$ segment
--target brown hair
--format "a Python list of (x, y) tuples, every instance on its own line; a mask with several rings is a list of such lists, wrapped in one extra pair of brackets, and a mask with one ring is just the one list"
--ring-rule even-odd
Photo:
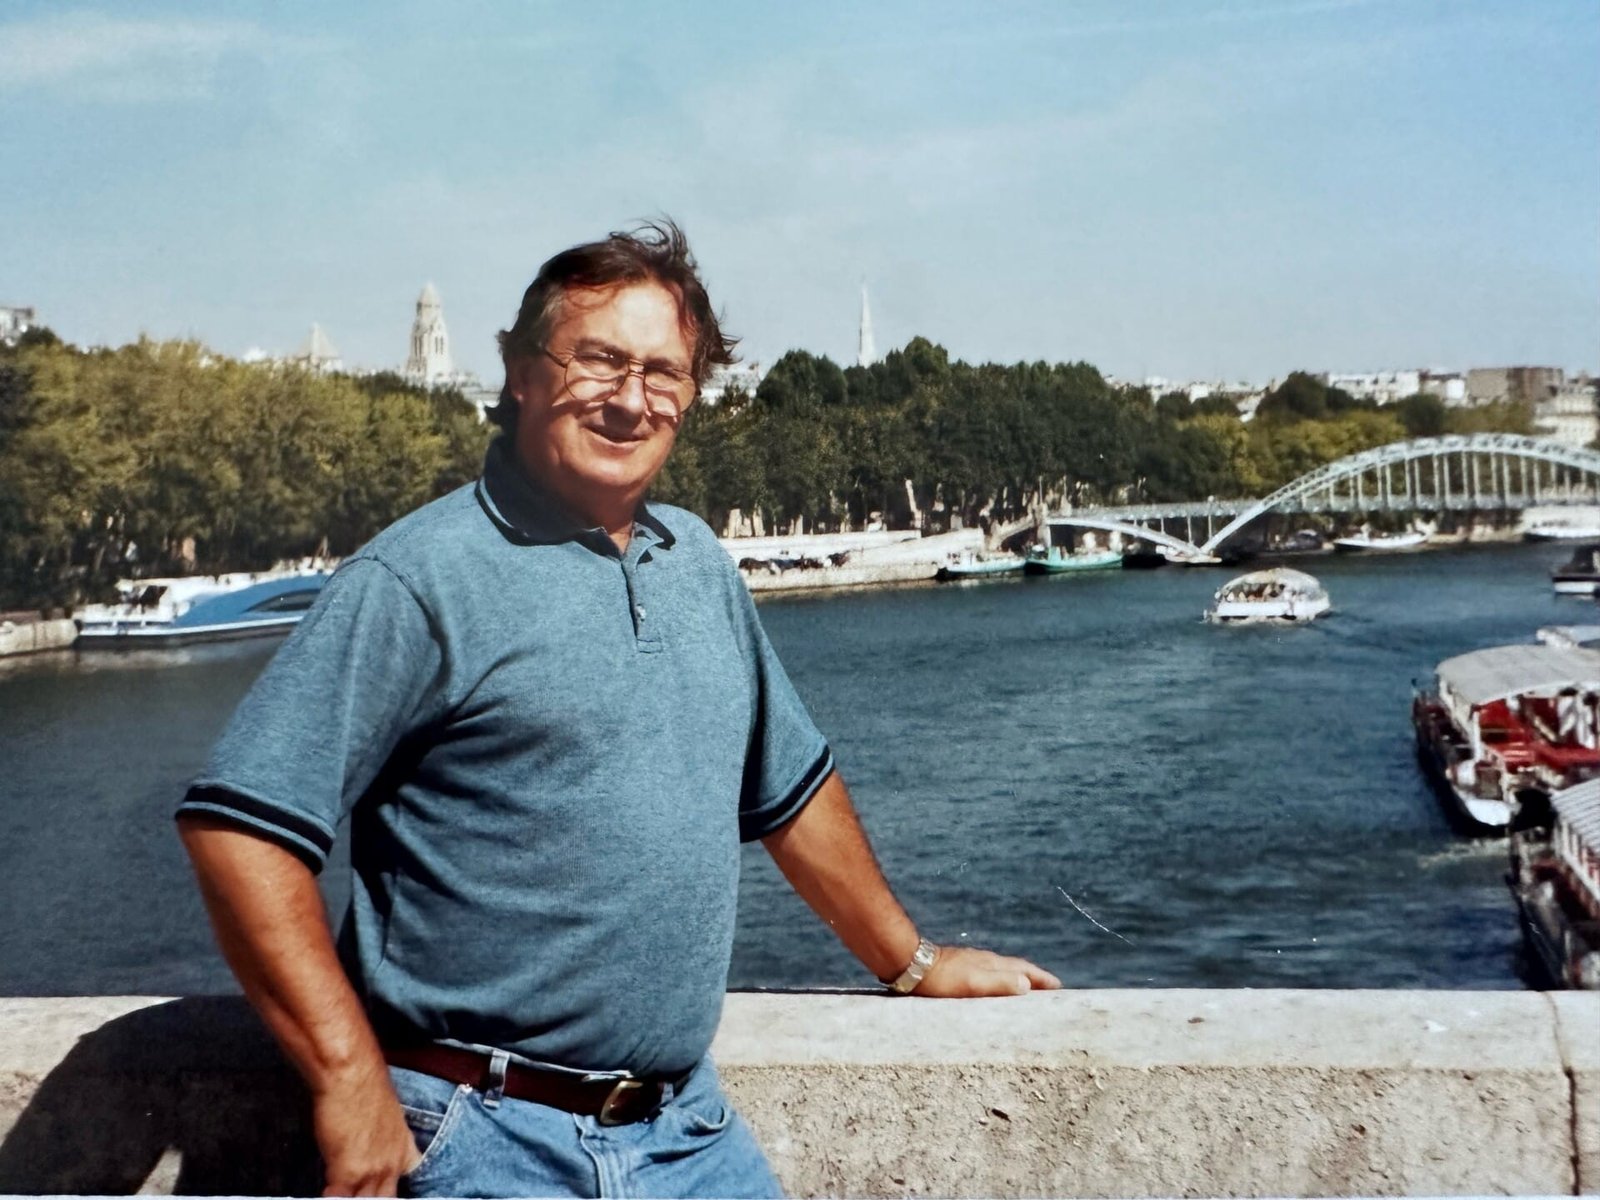
[[(714, 366), (735, 363), (733, 349), (738, 339), (724, 333), (700, 277), (685, 236), (676, 223), (664, 218), (659, 221), (643, 222), (630, 231), (610, 233), (604, 240), (579, 245), (560, 252), (545, 262), (525, 293), (512, 327), (497, 334), (502, 359), (508, 368), (513, 359), (540, 350), (559, 316), (564, 295), (570, 289), (599, 288), (649, 281), (665, 287), (677, 297), (684, 335), (692, 342), (691, 371), (697, 385), (702, 385)], [(518, 405), (505, 386), (490, 416), (507, 432), (515, 431)]]

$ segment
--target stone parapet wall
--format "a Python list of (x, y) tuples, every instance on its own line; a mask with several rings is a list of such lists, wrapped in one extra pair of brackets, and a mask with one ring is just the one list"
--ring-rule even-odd
[[(1117, 1196), (1564, 1194), (1600, 1192), (1600, 994), (1127, 990), (1048, 993), (1007, 1000), (951, 1002), (836, 993), (731, 994), (714, 1050), (726, 1083), (792, 1195)], [(307, 1195), (317, 1190), (301, 1092), (251, 1015), (235, 998), (123, 998), (0, 999), (0, 1193), (167, 1191)]]

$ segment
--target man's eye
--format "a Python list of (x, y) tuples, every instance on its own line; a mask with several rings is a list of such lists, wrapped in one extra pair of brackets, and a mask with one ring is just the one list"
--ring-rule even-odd
[(624, 355), (603, 351), (588, 351), (579, 353), (574, 356), (577, 362), (586, 368), (598, 371), (619, 372), (626, 369), (627, 359)]

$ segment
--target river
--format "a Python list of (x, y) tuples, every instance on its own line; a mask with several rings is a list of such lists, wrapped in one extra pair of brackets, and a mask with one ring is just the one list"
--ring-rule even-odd
[[(1594, 621), (1593, 603), (1552, 594), (1546, 573), (1563, 548), (1504, 545), (1379, 558), (1318, 558), (1299, 563), (1322, 578), (1335, 603), (1330, 617), (1304, 628), (1215, 628), (1198, 618), (1226, 570), (1169, 569), (775, 598), (760, 605), (769, 634), (834, 749), (888, 874), (921, 927), (938, 940), (991, 946), (1035, 957), (1073, 986), (1521, 988), (1515, 909), (1502, 881), (1504, 844), (1455, 835), (1414, 763), (1408, 715), (1411, 686), (1444, 657), (1487, 645), (1528, 640), (1540, 624)], [(190, 994), (231, 990), (170, 824), (171, 809), (234, 705), (275, 647), (244, 643), (161, 652), (54, 654), (0, 664), (0, 994)], [(790, 892), (758, 846), (747, 848), (732, 986), (852, 986), (871, 982)], [(325, 878), (331, 904), (341, 905), (348, 877), (338, 861)]]

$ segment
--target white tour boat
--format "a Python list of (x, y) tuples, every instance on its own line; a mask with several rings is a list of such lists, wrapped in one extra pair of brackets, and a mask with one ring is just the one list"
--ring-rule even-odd
[(330, 576), (327, 572), (295, 569), (254, 573), (128, 581), (119, 584), (120, 604), (87, 606), (73, 614), (79, 632), (75, 644), (81, 649), (168, 646), (286, 633), (304, 616)]
[(1600, 775), (1600, 652), (1575, 646), (1533, 644), (1498, 646), (1453, 657), (1438, 664), (1436, 689), (1414, 695), (1412, 714), (1419, 758), (1450, 802), (1452, 815), (1472, 833), (1503, 833), (1517, 794), (1528, 790), (1551, 791)]
[(1355, 534), (1335, 539), (1332, 544), (1337, 552), (1398, 552), (1418, 549), (1427, 542), (1428, 536), (1425, 532), (1413, 530), (1392, 534), (1378, 533), (1365, 530)]
[(1600, 540), (1600, 525), (1570, 520), (1554, 520), (1534, 523), (1526, 528), (1523, 535), (1527, 541), (1570, 541), (1574, 540), (1595, 541)]
[(1327, 592), (1315, 577), (1291, 568), (1277, 567), (1251, 572), (1231, 580), (1216, 592), (1213, 604), (1205, 613), (1206, 620), (1217, 623), (1290, 622), (1310, 621), (1330, 610), (1330, 600)]

